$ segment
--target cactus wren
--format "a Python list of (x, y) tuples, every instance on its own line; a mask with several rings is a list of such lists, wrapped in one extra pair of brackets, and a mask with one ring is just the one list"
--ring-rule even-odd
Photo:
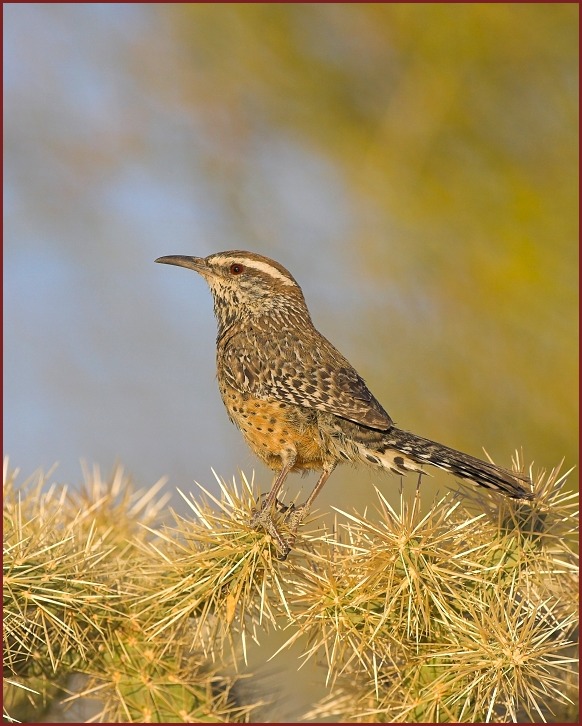
[(217, 253), (204, 258), (177, 255), (157, 258), (157, 262), (185, 267), (202, 274), (211, 289), (218, 326), (217, 345), (217, 378), (221, 396), (231, 421), (239, 428), (252, 451), (276, 473), (271, 489), (251, 521), (252, 527), (263, 528), (273, 536), (285, 560), (292, 543), (281, 536), (271, 516), (278, 494), (288, 474), (294, 471), (321, 470), (321, 476), (303, 506), (287, 508), (291, 532), (295, 532), (335, 467), (341, 462), (360, 463), (402, 474), (422, 471), (422, 465), (430, 464), (461, 478), (517, 499), (531, 499), (528, 477), (502, 468), (398, 428), (345, 357), (313, 326), (301, 289), (292, 275), (279, 263), (258, 254), (239, 250)]

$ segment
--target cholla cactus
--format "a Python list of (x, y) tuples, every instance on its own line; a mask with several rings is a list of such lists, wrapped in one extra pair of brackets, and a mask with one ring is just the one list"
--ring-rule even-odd
[(380, 496), (383, 514), (377, 526), (352, 515), (336, 548), (339, 555), (325, 573), (305, 578), (301, 594), (302, 601), (309, 604), (297, 616), (299, 627), (309, 632), (312, 644), (310, 655), (324, 650), (331, 682), (340, 684), (308, 717), (334, 716), (340, 719), (400, 722), (490, 722), (551, 720), (554, 712), (575, 720), (575, 650), (578, 580), (575, 546), (577, 529), (576, 496), (562, 489), (565, 479), (556, 472), (537, 478), (535, 504), (529, 505), (477, 492), (481, 514), (471, 516), (465, 504), (449, 494), (421, 515), (419, 491), (410, 508), (403, 499), (398, 513)]
[(79, 494), (69, 494), (66, 487), (46, 486), (46, 477), (41, 473), (18, 489), (15, 485), (16, 472), (10, 473), (5, 461), (4, 506), (4, 660), (6, 720), (38, 721), (57, 699), (68, 705), (80, 699), (99, 699), (93, 720), (128, 722), (246, 721), (255, 704), (239, 705), (235, 697), (236, 678), (212, 666), (200, 648), (194, 644), (183, 623), (170, 628), (158, 639), (148, 637), (146, 617), (138, 606), (144, 592), (156, 592), (160, 582), (149, 581), (149, 567), (143, 551), (144, 540), (152, 538), (148, 529), (157, 517), (167, 498), (157, 496), (163, 482), (159, 482), (146, 492), (136, 492), (119, 468), (106, 483), (97, 469), (88, 474), (84, 490)]
[(270, 536), (247, 525), (258, 494), (243, 475), (241, 485), (220, 482), (220, 498), (203, 491), (185, 498), (192, 513), (162, 527), (158, 520), (164, 502), (157, 484), (152, 492), (135, 492), (119, 471), (106, 483), (96, 470), (89, 474), (82, 494), (74, 496), (61, 487), (45, 487), (42, 475), (34, 485), (15, 488), (13, 475), (5, 473), (5, 671), (8, 675), (8, 705), (19, 719), (38, 720), (41, 702), (59, 699), (69, 703), (93, 697), (99, 704), (91, 720), (123, 722), (270, 720), (267, 693), (251, 695), (236, 670), (243, 669), (249, 640), (267, 640), (270, 628), (287, 628), (291, 633), (281, 652), (296, 642), (304, 643), (303, 659), (315, 658), (326, 669), (328, 694), (303, 720), (333, 717), (340, 720), (406, 722), (575, 720), (576, 606), (577, 580), (575, 495), (565, 490), (566, 475), (538, 476), (534, 503), (506, 500), (479, 490), (470, 498), (452, 493), (422, 509), (420, 489), (394, 509), (379, 492), (379, 512), (373, 519), (343, 512), (331, 537), (305, 528), (289, 561), (279, 562)]

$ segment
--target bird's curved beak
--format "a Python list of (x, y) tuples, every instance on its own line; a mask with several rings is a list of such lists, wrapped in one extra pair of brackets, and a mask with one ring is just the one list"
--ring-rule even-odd
[(177, 266), (181, 266), (195, 271), (201, 274), (205, 274), (208, 270), (206, 262), (204, 258), (190, 256), (176, 255), (158, 257), (154, 262), (159, 263), (168, 264)]

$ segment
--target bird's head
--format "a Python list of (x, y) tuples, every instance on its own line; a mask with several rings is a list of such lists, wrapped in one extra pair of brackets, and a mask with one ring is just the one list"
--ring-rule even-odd
[(219, 327), (219, 335), (235, 321), (253, 321), (265, 316), (283, 322), (292, 318), (298, 322), (310, 318), (301, 289), (289, 271), (275, 261), (255, 253), (236, 250), (216, 253), (204, 258), (176, 255), (160, 257), (156, 262), (184, 267), (196, 271), (204, 277), (209, 286), (213, 296), (215, 313)]

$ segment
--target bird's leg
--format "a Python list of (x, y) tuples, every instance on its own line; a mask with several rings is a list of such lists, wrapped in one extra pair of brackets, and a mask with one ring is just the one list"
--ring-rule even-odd
[(266, 511), (270, 511), (276, 500), (278, 502), (277, 496), (287, 476), (293, 467), (297, 456), (293, 453), (285, 462), (282, 468), (276, 476), (270, 490), (266, 496), (259, 510), (253, 513), (253, 517), (251, 523), (254, 527), (254, 524), (260, 522), (261, 515)]
[(307, 515), (315, 499), (316, 498), (336, 466), (337, 462), (334, 462), (324, 467), (323, 471), (314, 488), (305, 503), (296, 508), (291, 505), (290, 512), (287, 516), (289, 521), (289, 526), (292, 533), (296, 533), (300, 524)]
[(285, 560), (291, 548), (278, 531), (272, 518), (272, 508), (275, 502), (278, 502), (277, 496), (287, 476), (293, 467), (296, 457), (294, 454), (284, 465), (276, 477), (270, 490), (258, 511), (254, 511), (250, 521), (250, 526), (256, 529), (261, 528), (265, 529), (276, 541), (281, 551), (280, 559)]

